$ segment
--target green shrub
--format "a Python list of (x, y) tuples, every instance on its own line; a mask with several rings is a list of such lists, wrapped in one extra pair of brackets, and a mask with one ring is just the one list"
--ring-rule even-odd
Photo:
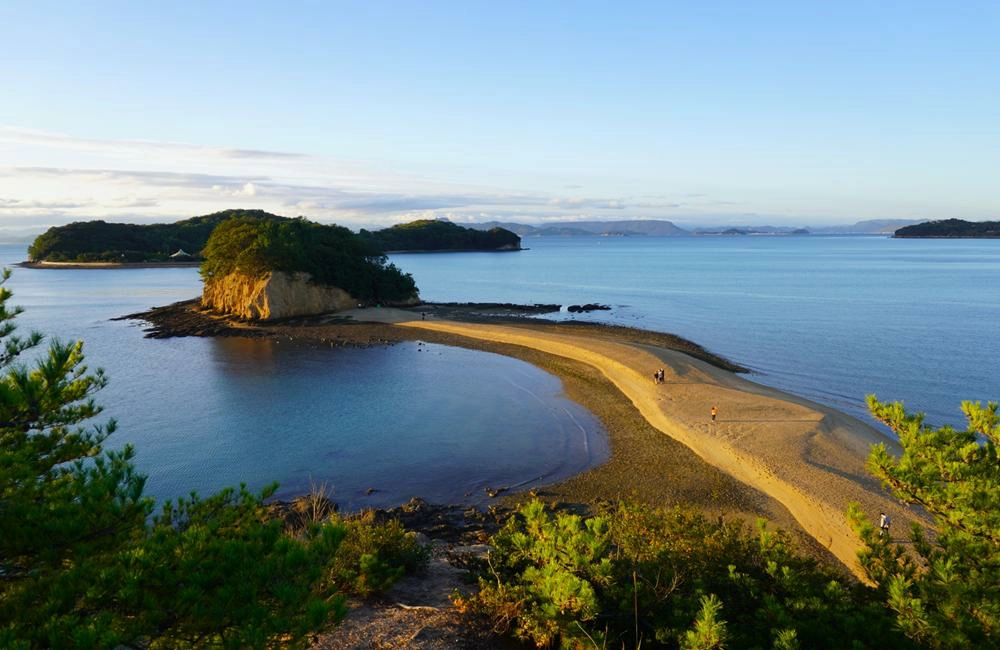
[(906, 639), (893, 630), (892, 618), (871, 590), (791, 550), (786, 533), (766, 531), (762, 521), (755, 536), (739, 523), (712, 520), (681, 510), (660, 511), (623, 503), (586, 518), (552, 511), (536, 500), (524, 506), (493, 539), (494, 550), (479, 577), (480, 592), (469, 599), (468, 605), (491, 619), (495, 628), (544, 647), (714, 647), (807, 648), (878, 647), (907, 647)]
[(337, 553), (327, 567), (329, 580), (334, 588), (341, 592), (363, 597), (388, 589), (403, 575), (426, 568), (429, 557), (429, 551), (418, 542), (415, 534), (407, 531), (397, 519), (378, 523), (373, 512), (368, 511), (356, 516), (333, 515), (330, 521), (346, 532)]
[(873, 416), (891, 428), (898, 435), (903, 454), (896, 459), (883, 444), (873, 447), (867, 467), (901, 502), (917, 505), (935, 521), (932, 535), (915, 523), (905, 544), (879, 534), (871, 523), (871, 513), (864, 513), (858, 504), (852, 504), (848, 515), (864, 546), (859, 553), (859, 562), (896, 616), (899, 627), (910, 637), (933, 648), (1000, 647), (1000, 455), (1000, 415), (997, 403), (963, 402), (961, 406), (967, 421), (965, 429), (927, 426), (921, 413), (908, 413), (901, 403), (883, 403), (871, 394), (867, 403)]

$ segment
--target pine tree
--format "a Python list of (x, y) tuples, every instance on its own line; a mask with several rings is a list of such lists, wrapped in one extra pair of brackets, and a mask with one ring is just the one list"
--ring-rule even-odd
[(1000, 646), (1000, 464), (996, 450), (1000, 437), (1000, 420), (996, 403), (962, 402), (962, 410), (968, 423), (964, 430), (926, 425), (923, 414), (908, 414), (901, 403), (881, 403), (874, 395), (867, 397), (871, 414), (897, 433), (904, 453), (897, 459), (881, 444), (872, 450), (867, 467), (899, 500), (918, 506), (933, 518), (934, 530), (929, 533), (915, 524), (910, 535), (916, 558), (900, 544), (879, 535), (859, 506), (853, 504), (848, 514), (865, 547), (858, 554), (862, 566), (896, 613), (899, 627), (912, 639), (937, 648), (990, 647)]
[(686, 632), (681, 641), (681, 650), (720, 650), (725, 647), (727, 637), (726, 622), (719, 617), (722, 609), (722, 602), (713, 594), (701, 598), (701, 609), (692, 629)]
[(267, 518), (262, 501), (274, 488), (257, 495), (228, 489), (206, 500), (195, 496), (165, 505), (153, 519), (155, 502), (143, 494), (144, 478), (135, 470), (132, 447), (104, 452), (101, 445), (116, 428), (113, 420), (101, 425), (88, 424), (102, 412), (92, 397), (107, 381), (101, 370), (90, 371), (84, 363), (83, 344), (52, 342), (30, 369), (19, 360), (42, 343), (41, 334), (17, 337), (14, 322), (21, 309), (7, 307), (12, 294), (5, 285), (11, 274), (6, 269), (0, 278), (0, 572), (0, 648), (105, 648), (132, 643), (148, 647), (266, 647), (281, 639), (282, 645), (300, 645), (307, 634), (343, 614), (343, 599), (325, 589), (324, 568), (336, 550), (344, 531), (339, 526), (314, 524), (295, 539), (284, 532), (282, 523)]

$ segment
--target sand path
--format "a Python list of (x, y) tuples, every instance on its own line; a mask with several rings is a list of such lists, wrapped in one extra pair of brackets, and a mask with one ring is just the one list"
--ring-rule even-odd
[[(549, 332), (526, 325), (509, 325), (432, 320), (413, 320), (413, 313), (384, 309), (350, 314), (359, 320), (390, 322), (406, 327), (434, 330), (465, 337), (523, 346), (588, 364), (599, 370), (632, 402), (651, 425), (689, 447), (704, 460), (781, 502), (802, 527), (857, 575), (861, 574), (855, 558), (859, 544), (844, 515), (849, 503), (856, 500), (872, 516), (883, 510), (894, 517), (894, 531), (906, 530), (913, 515), (885, 493), (863, 468), (870, 446), (882, 441), (898, 454), (897, 446), (869, 425), (833, 409), (746, 380), (684, 354), (658, 347), (626, 344), (593, 337)], [(665, 384), (655, 385), (651, 375), (659, 366), (666, 370)], [(714, 403), (720, 409), (716, 423), (711, 422), (708, 411)]]

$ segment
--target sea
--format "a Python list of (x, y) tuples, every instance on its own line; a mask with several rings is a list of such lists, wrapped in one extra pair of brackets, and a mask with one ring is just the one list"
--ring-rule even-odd
[[(105, 447), (135, 446), (137, 466), (148, 476), (147, 491), (162, 500), (197, 492), (203, 495), (244, 482), (254, 490), (278, 481), (278, 496), (289, 497), (323, 486), (346, 509), (393, 506), (417, 495), (433, 502), (483, 504), (488, 489), (532, 487), (554, 482), (607, 459), (607, 436), (594, 416), (565, 397), (559, 379), (521, 361), (489, 353), (418, 342), (371, 348), (331, 348), (286, 341), (187, 338), (145, 339), (141, 324), (111, 318), (197, 296), (201, 284), (196, 269), (58, 270), (16, 268), (8, 286), (25, 312), (18, 320), (22, 331), (34, 329), (64, 340), (84, 340), (89, 366), (105, 368), (110, 380), (97, 399), (119, 426)], [(547, 318), (591, 320), (679, 334), (752, 370), (747, 378), (821, 402), (870, 422), (863, 404), (866, 394), (903, 402), (935, 424), (962, 425), (961, 400), (1000, 400), (1000, 240), (920, 240), (865, 236), (720, 236), (683, 238), (614, 237), (526, 238), (521, 252), (395, 254), (390, 260), (414, 277), (426, 301), (559, 303), (564, 310)], [(9, 266), (25, 258), (24, 245), (0, 245), (0, 264)], [(569, 313), (568, 305), (601, 302), (612, 309), (584, 314)]]
[[(753, 371), (746, 378), (803, 396), (869, 421), (864, 397), (871, 393), (883, 400), (901, 401), (911, 410), (925, 412), (928, 423), (963, 425), (962, 400), (1000, 401), (1000, 239), (896, 239), (880, 236), (766, 236), (527, 238), (522, 244), (531, 250), (487, 255), (470, 253), (394, 255), (392, 261), (414, 276), (425, 299), (443, 301), (475, 299), (564, 304), (558, 318), (606, 322), (681, 335)], [(598, 302), (612, 307), (609, 312), (568, 313), (566, 305)]]

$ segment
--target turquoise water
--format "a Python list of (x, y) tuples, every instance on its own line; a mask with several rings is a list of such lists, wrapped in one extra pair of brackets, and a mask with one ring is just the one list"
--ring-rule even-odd
[[(524, 362), (498, 355), (436, 345), (410, 343), (367, 349), (331, 348), (262, 340), (184, 338), (160, 340), (144, 339), (137, 323), (109, 321), (114, 317), (198, 295), (200, 282), (195, 269), (91, 270), (38, 270), (17, 268), (9, 286), (16, 292), (13, 302), (27, 308), (20, 320), (22, 330), (35, 329), (66, 339), (84, 339), (89, 365), (106, 369), (111, 384), (97, 396), (107, 416), (117, 418), (120, 428), (105, 445), (111, 449), (133, 442), (139, 468), (149, 475), (148, 492), (161, 498), (178, 497), (194, 489), (203, 495), (243, 481), (256, 490), (273, 481), (280, 481), (279, 497), (308, 492), (311, 482), (333, 488), (335, 501), (349, 508), (392, 506), (415, 496), (444, 503), (481, 502), (487, 487), (538, 485), (569, 476), (608, 457), (607, 441), (598, 421), (587, 411), (563, 397), (558, 379)], [(0, 265), (23, 260), (23, 247), (0, 246)]]
[(604, 302), (615, 309), (581, 317), (679, 334), (755, 370), (754, 380), (791, 391), (865, 418), (864, 395), (874, 393), (926, 412), (932, 422), (960, 422), (959, 402), (964, 399), (1000, 400), (1000, 240), (899, 240), (882, 237), (804, 237), (610, 238), (526, 238), (523, 244), (532, 250), (502, 254), (394, 255), (392, 261), (413, 274), (425, 300), (572, 303)]

